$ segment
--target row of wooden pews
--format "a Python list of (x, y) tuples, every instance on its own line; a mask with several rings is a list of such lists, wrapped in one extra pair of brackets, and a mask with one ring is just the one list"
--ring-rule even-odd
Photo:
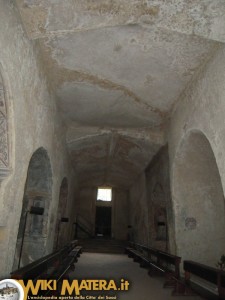
[(214, 300), (219, 299), (225, 299), (225, 271), (192, 261), (188, 261), (186, 260), (183, 262), (184, 278), (181, 278), (180, 271), (181, 257), (164, 252), (157, 249), (136, 243), (131, 242), (128, 247), (125, 248), (125, 252), (136, 262), (140, 263), (141, 268), (142, 267), (148, 268), (148, 272), (151, 277), (157, 274), (164, 274), (165, 280), (164, 287), (173, 287), (172, 295), (176, 296), (178, 295), (189, 296), (198, 295), (206, 299)]
[(139, 262), (141, 267), (147, 267), (149, 271), (149, 276), (153, 276), (157, 274), (165, 274), (165, 280), (164, 287), (175, 287), (177, 278), (180, 278), (180, 270), (179, 265), (180, 267), (181, 258), (159, 250), (154, 248), (139, 244), (135, 243), (130, 243), (130, 246), (125, 249), (125, 251), (129, 257), (132, 257), (135, 262)]
[(11, 278), (13, 279), (26, 281), (31, 280), (35, 282), (39, 279), (54, 280), (58, 282), (66, 278), (68, 271), (74, 270), (75, 266), (74, 264), (77, 262), (78, 258), (82, 252), (82, 247), (78, 245), (78, 241), (74, 240), (67, 245), (61, 249), (58, 250), (29, 264), (15, 271), (11, 272)]

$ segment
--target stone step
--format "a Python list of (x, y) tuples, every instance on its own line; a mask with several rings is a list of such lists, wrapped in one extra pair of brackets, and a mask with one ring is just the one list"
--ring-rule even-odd
[(110, 239), (104, 239), (95, 238), (91, 239), (81, 239), (79, 240), (79, 244), (82, 245), (83, 249), (85, 252), (100, 253), (124, 253), (124, 250), (127, 244), (127, 242), (125, 241), (121, 241)]

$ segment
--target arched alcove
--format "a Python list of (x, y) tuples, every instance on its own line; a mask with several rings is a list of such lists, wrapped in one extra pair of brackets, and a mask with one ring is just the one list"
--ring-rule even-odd
[(224, 196), (220, 177), (215, 157), (209, 141), (204, 134), (198, 131), (192, 131), (185, 136), (176, 156), (174, 165), (172, 182), (173, 184), (173, 203), (175, 218), (175, 229), (177, 253), (184, 259), (189, 259), (215, 266), (221, 255), (224, 254), (225, 244), (225, 223)]
[(158, 249), (165, 251), (168, 251), (168, 244), (167, 223), (167, 209), (169, 205), (169, 203), (167, 203), (167, 198), (162, 185), (160, 183), (156, 182), (151, 193), (151, 197), (152, 203), (150, 211), (151, 210), (152, 211), (151, 216), (153, 218), (151, 232), (151, 237), (155, 247)]
[(56, 225), (55, 230), (54, 249), (57, 249), (61, 247), (65, 244), (66, 239), (66, 231), (65, 233), (66, 227), (69, 225), (62, 222), (61, 223), (61, 218), (64, 217), (66, 217), (65, 213), (66, 213), (67, 200), (68, 196), (68, 182), (67, 178), (64, 178), (62, 181), (60, 188), (57, 215)]
[[(155, 227), (155, 237), (157, 241), (165, 242), (166, 245), (167, 239), (167, 221), (166, 208), (164, 207), (160, 207), (160, 206), (156, 208), (155, 209), (154, 219)], [(166, 246), (165, 244), (164, 246)]]
[[(13, 123), (12, 114), (9, 92), (9, 87), (8, 82), (6, 79), (6, 74), (3, 69), (3, 68), (0, 62), (0, 184), (6, 178), (8, 177), (12, 169), (12, 127)], [(2, 197), (2, 193), (4, 193), (4, 187), (1, 191), (0, 204), (0, 226), (6, 226), (7, 222), (7, 200)]]
[(2, 74), (2, 68), (0, 63), (0, 181), (7, 177), (9, 173), (11, 165), (10, 152), (9, 132), (8, 115), (8, 102), (6, 89)]
[[(16, 250), (14, 262), (14, 269), (17, 269), (21, 246), (24, 227), (25, 229), (24, 242), (23, 246), (20, 266), (23, 266), (45, 255), (46, 250), (47, 232), (48, 214), (52, 193), (52, 174), (50, 162), (46, 149), (40, 148), (35, 151), (31, 158), (28, 169), (26, 182), (24, 191), (23, 204), (17, 240)], [(25, 218), (27, 211), (29, 211), (31, 207), (44, 207), (44, 214), (41, 216), (28, 213), (27, 216), (27, 223), (25, 227)]]

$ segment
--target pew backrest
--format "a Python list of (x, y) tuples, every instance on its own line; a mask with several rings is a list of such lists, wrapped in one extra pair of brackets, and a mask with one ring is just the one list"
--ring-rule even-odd
[(77, 241), (73, 241), (68, 245), (66, 246), (61, 249), (54, 252), (31, 263), (19, 269), (12, 272), (11, 273), (11, 278), (14, 279), (21, 279), (25, 280), (32, 279), (37, 279), (41, 276), (45, 276), (52, 267), (56, 269), (63, 257), (67, 256), (76, 246), (77, 245)]
[[(178, 278), (180, 277), (180, 269), (181, 257), (167, 253), (168, 252), (161, 251), (155, 248), (149, 247), (148, 246), (136, 243), (132, 243), (131, 246), (138, 251), (146, 253), (149, 259), (157, 263), (159, 267), (160, 266), (163, 267), (167, 266), (167, 270), (171, 269), (170, 270), (171, 272), (175, 274), (173, 275)], [(173, 269), (171, 267), (172, 265)]]
[(222, 270), (202, 264), (197, 262), (185, 260), (183, 263), (183, 267), (185, 272), (185, 279), (186, 283), (190, 283), (191, 279), (191, 274), (192, 274), (213, 284), (217, 286), (219, 296), (223, 299), (225, 299), (225, 272)]

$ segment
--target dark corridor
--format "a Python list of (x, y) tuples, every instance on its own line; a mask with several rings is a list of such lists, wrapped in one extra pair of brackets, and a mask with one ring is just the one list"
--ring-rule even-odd
[(95, 231), (96, 236), (112, 237), (111, 236), (111, 214), (112, 208), (110, 207), (98, 207), (97, 205), (96, 210), (96, 219), (95, 224), (96, 222)]

